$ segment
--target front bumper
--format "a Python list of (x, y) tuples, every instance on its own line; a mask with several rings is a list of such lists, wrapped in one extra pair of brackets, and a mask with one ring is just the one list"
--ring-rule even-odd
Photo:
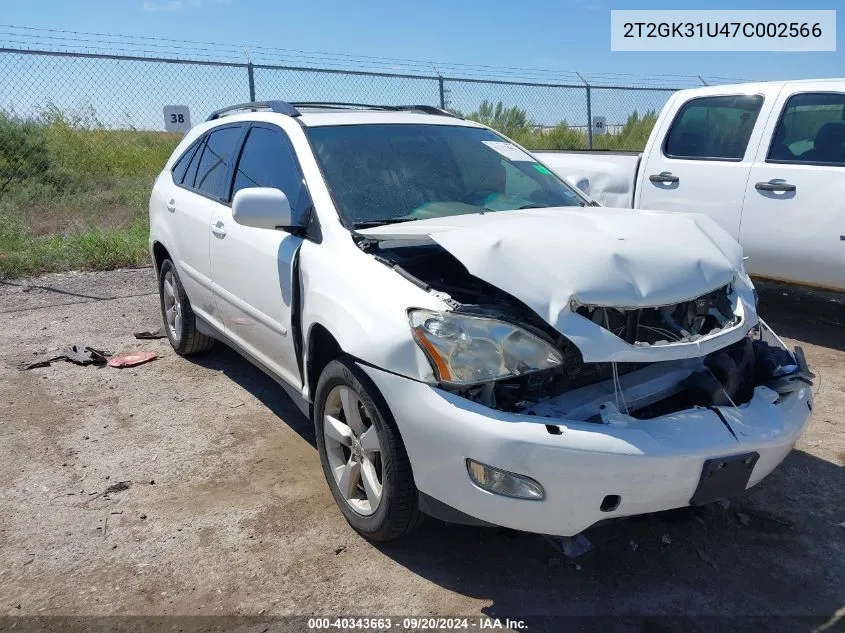
[[(805, 428), (812, 408), (812, 390), (807, 384), (773, 402), (773, 391), (758, 386), (751, 401), (742, 406), (719, 408), (736, 437), (713, 410), (697, 408), (639, 422), (622, 428), (608, 425), (507, 413), (488, 408), (427, 384), (361, 365), (380, 391), (394, 415), (412, 466), (418, 491), (479, 521), (525, 531), (562, 536), (574, 535), (600, 520), (689, 506), (706, 460), (756, 451), (760, 456), (751, 473), (748, 488), (763, 479), (786, 457)], [(541, 502), (496, 496), (475, 486), (468, 477), (465, 458), (531, 477), (541, 483), (547, 495)], [(599, 507), (606, 495), (618, 495), (622, 500), (612, 512), (602, 512)], [(551, 434), (546, 424), (558, 426), (561, 434)]]

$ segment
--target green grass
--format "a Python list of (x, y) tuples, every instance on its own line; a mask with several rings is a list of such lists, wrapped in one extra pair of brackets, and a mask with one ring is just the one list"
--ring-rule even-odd
[(145, 220), (137, 220), (131, 227), (123, 229), (105, 229), (94, 227), (85, 232), (39, 236), (31, 236), (23, 226), (16, 230), (4, 230), (0, 237), (0, 272), (9, 277), (37, 274), (54, 271), (86, 269), (99, 270), (148, 265), (149, 261), (147, 242), (148, 230)]
[[(149, 263), (147, 206), (152, 182), (178, 143), (179, 135), (159, 132), (104, 129), (90, 109), (65, 114), (48, 105), (38, 117), (23, 119), (0, 112), (0, 279), (57, 271), (141, 266)], [(536, 129), (521, 108), (484, 102), (469, 117), (501, 131), (529, 149), (586, 149), (587, 134), (562, 122), (552, 129)], [(594, 137), (594, 148), (641, 150), (657, 118), (654, 111), (640, 117), (635, 111), (619, 133)]]
[(142, 266), (149, 263), (147, 205), (153, 180), (179, 141), (179, 135), (142, 131), (102, 129), (91, 114), (66, 116), (48, 107), (36, 120), (22, 120), (0, 114), (0, 277), (14, 277), (54, 271)]

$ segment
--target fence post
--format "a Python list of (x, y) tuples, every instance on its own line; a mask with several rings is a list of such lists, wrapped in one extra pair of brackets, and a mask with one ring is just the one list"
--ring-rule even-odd
[(248, 77), (249, 85), (249, 101), (252, 102), (256, 101), (255, 89), (254, 74), (254, 69), (251, 60), (247, 64)]
[(586, 95), (587, 124), (588, 142), (588, 150), (593, 150), (592, 112), (591, 105), (591, 87), (589, 84), (581, 74), (576, 72), (576, 73), (585, 85)]
[(444, 79), (442, 75), (438, 75), (439, 93), (440, 104), (440, 108), (446, 110), (445, 88), (444, 83)]

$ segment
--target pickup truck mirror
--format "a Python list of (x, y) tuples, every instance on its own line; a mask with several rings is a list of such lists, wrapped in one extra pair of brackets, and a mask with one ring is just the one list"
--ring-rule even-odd
[(589, 195), (590, 181), (587, 177), (568, 176), (564, 179), (569, 185), (579, 190), (584, 193)]
[(293, 222), (291, 208), (287, 195), (278, 188), (257, 187), (238, 190), (232, 201), (232, 216), (236, 223), (246, 226), (268, 229), (285, 229), (300, 228), (298, 223)]

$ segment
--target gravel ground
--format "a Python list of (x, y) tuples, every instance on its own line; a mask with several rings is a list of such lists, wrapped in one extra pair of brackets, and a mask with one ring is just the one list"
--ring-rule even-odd
[[(52, 275), (36, 279), (0, 282), (0, 527), (0, 615), (277, 615), (300, 614), (534, 616), (547, 614), (632, 615), (813, 616), (837, 631), (845, 618), (845, 471), (845, 300), (840, 296), (777, 285), (761, 285), (761, 314), (791, 343), (803, 344), (812, 370), (818, 374), (815, 412), (807, 433), (777, 472), (729, 506), (682, 510), (607, 523), (587, 530), (595, 550), (576, 562), (560, 556), (542, 537), (503, 530), (450, 526), (429, 519), (414, 537), (390, 545), (371, 545), (349, 529), (335, 506), (320, 469), (311, 426), (273, 381), (222, 345), (200, 359), (182, 359), (172, 352), (166, 340), (136, 341), (131, 332), (160, 326), (153, 271), (145, 269)], [(63, 362), (24, 372), (18, 367), (76, 341), (113, 352), (150, 349), (161, 356), (155, 362), (129, 369), (80, 367)], [(129, 489), (100, 496), (109, 485), (131, 481)]]

